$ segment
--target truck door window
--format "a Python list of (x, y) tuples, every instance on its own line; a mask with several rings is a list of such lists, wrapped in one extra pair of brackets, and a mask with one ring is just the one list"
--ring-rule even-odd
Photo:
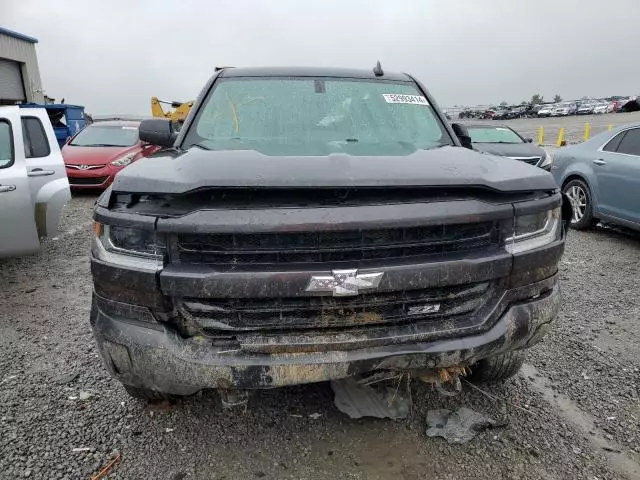
[(23, 117), (22, 120), (23, 134), (23, 138), (26, 158), (39, 158), (48, 156), (50, 153), (49, 143), (45, 133), (44, 128), (39, 118), (35, 117)]
[(13, 163), (13, 144), (11, 128), (10, 124), (6, 121), (0, 119), (0, 168), (6, 168), (10, 167)]

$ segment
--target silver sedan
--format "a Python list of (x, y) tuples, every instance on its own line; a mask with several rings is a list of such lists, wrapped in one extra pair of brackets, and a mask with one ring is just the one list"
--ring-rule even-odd
[(613, 131), (602, 133), (583, 143), (563, 148), (555, 153), (551, 171), (562, 190), (570, 199), (573, 209), (572, 227), (578, 229), (586, 229), (601, 220), (640, 230), (640, 123), (616, 127)]

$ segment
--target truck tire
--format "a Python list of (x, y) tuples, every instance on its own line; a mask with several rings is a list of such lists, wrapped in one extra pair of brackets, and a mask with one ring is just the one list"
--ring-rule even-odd
[(139, 399), (154, 402), (173, 399), (173, 396), (160, 392), (153, 390), (141, 388), (134, 387), (127, 385), (123, 385), (128, 394), (133, 397)]
[(504, 381), (516, 375), (522, 366), (524, 362), (526, 355), (524, 351), (512, 351), (481, 360), (471, 367), (472, 372), (470, 378), (472, 381), (480, 383), (485, 382), (495, 382)]
[[(570, 223), (571, 228), (578, 230), (584, 230), (592, 228), (598, 222), (593, 217), (593, 203), (591, 193), (587, 184), (582, 179), (574, 178), (563, 186), (563, 192), (571, 200), (574, 211), (574, 215)], [(581, 205), (578, 211), (575, 211), (576, 208), (573, 202), (577, 202)]]

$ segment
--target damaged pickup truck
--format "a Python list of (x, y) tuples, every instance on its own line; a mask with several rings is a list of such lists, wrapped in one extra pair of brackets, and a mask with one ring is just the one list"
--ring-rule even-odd
[(133, 396), (150, 399), (193, 394), (203, 389), (219, 389), (228, 401), (245, 398), (247, 390), (407, 371), (437, 379), (453, 376), (437, 374), (470, 370), (475, 380), (503, 380), (517, 373), (526, 349), (537, 343), (549, 329), (558, 312), (560, 301), (557, 268), (564, 246), (564, 226), (571, 213), (550, 173), (533, 166), (472, 151), (465, 127), (448, 123), (427, 90), (410, 75), (383, 72), (378, 65), (373, 71), (299, 68), (223, 68), (208, 82), (179, 133), (164, 119), (145, 120), (140, 127), (141, 139), (167, 148), (124, 169), (97, 202), (91, 262), (94, 284), (91, 323), (105, 365)]

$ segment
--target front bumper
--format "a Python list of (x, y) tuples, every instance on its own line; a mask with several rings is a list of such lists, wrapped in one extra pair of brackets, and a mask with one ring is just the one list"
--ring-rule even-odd
[(105, 189), (110, 186), (113, 182), (115, 175), (119, 170), (115, 170), (108, 166), (99, 169), (85, 170), (81, 170), (70, 168), (66, 168), (66, 171), (70, 186), (72, 190), (93, 189)]
[[(541, 339), (558, 313), (560, 302), (560, 294), (556, 274), (550, 278), (504, 292), (501, 302), (505, 307), (499, 317), (466, 334), (458, 330), (454, 333), (432, 328), (421, 331), (410, 326), (401, 334), (372, 343), (364, 329), (351, 336), (321, 334), (316, 337), (286, 332), (275, 337), (259, 336), (239, 337), (237, 346), (221, 346), (202, 336), (183, 338), (173, 329), (159, 322), (145, 321), (146, 309), (119, 303), (118, 309), (104, 308), (116, 304), (94, 294), (91, 315), (91, 323), (101, 354), (110, 373), (124, 384), (174, 394), (189, 395), (206, 388), (237, 389), (267, 388), (332, 380), (379, 370), (402, 370), (470, 365), (481, 359), (500, 353), (530, 347)], [(127, 316), (126, 311), (136, 312)]]

